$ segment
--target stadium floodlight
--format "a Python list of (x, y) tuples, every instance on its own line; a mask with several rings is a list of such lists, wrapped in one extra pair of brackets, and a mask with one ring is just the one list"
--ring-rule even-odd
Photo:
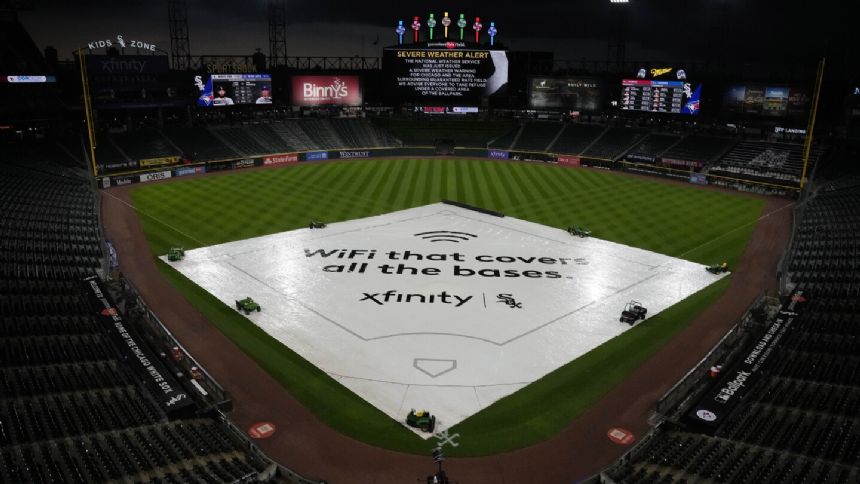
[(430, 40), (433, 40), (433, 32), (434, 28), (436, 25), (436, 21), (433, 13), (429, 13), (429, 18), (427, 21), (427, 25), (429, 28), (429, 36)]
[(398, 25), (395, 31), (398, 36), (399, 40), (399, 44), (403, 45), (403, 36), (406, 30), (404, 26), (403, 25), (403, 21), (399, 19), (398, 24)]
[(610, 3), (617, 4), (625, 4), (629, 3), (629, 0), (610, 0)]

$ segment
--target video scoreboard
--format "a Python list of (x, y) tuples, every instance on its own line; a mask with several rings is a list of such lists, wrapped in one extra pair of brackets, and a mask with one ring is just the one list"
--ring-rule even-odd
[(202, 107), (223, 106), (242, 104), (272, 104), (271, 89), (272, 78), (270, 74), (249, 74), (212, 74), (204, 84), (202, 75), (194, 76), (194, 81), (199, 90), (197, 105)]
[(621, 110), (690, 115), (698, 115), (700, 105), (701, 85), (696, 86), (683, 80), (659, 80), (637, 79), (624, 79), (622, 83), (622, 94), (620, 104)]
[(389, 91), (394, 101), (430, 101), (441, 104), (461, 104), (465, 102), (476, 105), (480, 99), (500, 92), (508, 83), (508, 60), (506, 51), (494, 49), (464, 41), (449, 41), (423, 42), (386, 48), (383, 55), (383, 66), (388, 82)]

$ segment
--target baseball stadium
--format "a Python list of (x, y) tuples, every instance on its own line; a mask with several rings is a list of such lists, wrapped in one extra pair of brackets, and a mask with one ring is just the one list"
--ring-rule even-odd
[(128, 3), (0, 0), (0, 143), (0, 482), (7, 483), (607, 483), (860, 483), (860, 236), (860, 58), (857, 31), (823, 4), (791, 7), (773, 2), (614, 0), (514, 3), (336, 5), (274, 0), (244, 4), (179, 0)]

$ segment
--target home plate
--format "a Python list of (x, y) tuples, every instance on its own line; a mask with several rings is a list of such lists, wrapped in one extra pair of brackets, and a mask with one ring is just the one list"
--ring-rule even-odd
[(229, 306), (249, 296), (263, 308), (246, 316), (256, 325), (397, 421), (403, 422), (411, 409), (426, 409), (449, 427), (631, 328), (618, 320), (625, 303), (635, 299), (648, 309), (649, 318), (727, 275), (711, 275), (699, 264), (594, 238), (573, 237), (563, 230), (441, 203), (330, 225), (324, 229), (302, 229), (187, 251), (184, 260), (169, 264)]

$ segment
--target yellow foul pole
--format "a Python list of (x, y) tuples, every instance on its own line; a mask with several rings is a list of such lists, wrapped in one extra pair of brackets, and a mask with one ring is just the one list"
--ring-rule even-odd
[(89, 85), (88, 84), (88, 78), (85, 63), (85, 55), (83, 49), (78, 49), (78, 58), (80, 66), (84, 108), (89, 144), (93, 176), (98, 177), (95, 155), (95, 138)]
[(809, 157), (813, 140), (813, 134), (820, 97), (820, 92), (824, 74), (825, 58), (822, 58), (819, 63), (817, 72), (815, 90), (807, 128), (806, 141), (803, 153), (803, 166), (800, 181), (800, 188), (803, 189), (806, 183), (807, 172)]

